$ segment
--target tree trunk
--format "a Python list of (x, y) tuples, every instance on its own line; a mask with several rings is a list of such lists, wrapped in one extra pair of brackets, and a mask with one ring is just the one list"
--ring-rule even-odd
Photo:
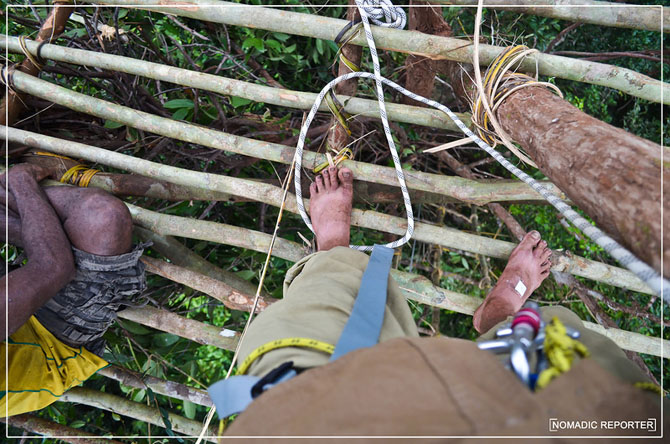
[[(433, 92), (435, 75), (439, 65), (449, 62), (433, 59), (419, 55), (411, 54), (406, 57), (405, 65), (406, 73), (405, 88), (417, 94), (430, 99)], [(412, 0), (410, 4), (409, 15), (409, 30), (422, 32), (427, 34), (451, 37), (452, 33), (451, 27), (444, 20), (441, 7), (432, 5), (424, 1)], [(426, 107), (426, 105), (403, 95), (401, 100), (403, 104)]]
[[(40, 29), (36, 39), (37, 42), (52, 42), (58, 39), (64, 30), (66, 22), (73, 11), (74, 7), (61, 5), (65, 4), (69, 4), (70, 0), (56, 0), (50, 13)], [(7, 94), (0, 104), (0, 124), (5, 125), (12, 125), (26, 109), (22, 99), (22, 94), (9, 90)], [(37, 76), (41, 69), (27, 58), (15, 68), (32, 76)]]
[[(327, 146), (339, 151), (345, 147), (349, 141), (350, 137), (345, 128), (337, 120), (334, 116), (331, 119), (331, 123), (327, 140)], [(360, 67), (362, 56), (362, 47), (355, 45), (346, 45), (341, 48), (342, 55), (355, 65)], [(357, 91), (358, 79), (355, 78), (342, 82), (335, 86), (335, 93), (339, 95), (355, 96)], [(349, 0), (349, 7), (347, 13), (347, 20), (350, 21), (360, 17), (358, 9), (354, 0)], [(352, 72), (344, 62), (338, 61), (338, 77), (348, 73)]]
[(6, 418), (0, 419), (0, 421), (4, 422), (12, 426), (23, 429), (30, 433), (42, 435), (46, 438), (54, 436), (59, 436), (58, 441), (74, 444), (121, 444), (121, 442), (108, 438), (98, 437), (90, 433), (70, 427), (42, 418), (29, 414), (22, 414)]
[[(661, 250), (661, 241), (670, 246), (670, 227), (661, 221), (661, 208), (670, 215), (670, 200), (661, 201), (661, 174), (669, 171), (668, 163), (661, 163), (662, 147), (587, 115), (544, 88), (529, 87), (518, 91), (507, 98), (497, 112), (499, 122), (512, 138), (520, 144), (542, 171), (605, 231), (643, 260), (666, 276), (670, 276), (670, 249)], [(670, 195), (670, 182), (666, 181), (662, 189), (666, 195)], [(661, 272), (661, 255), (665, 261)]]

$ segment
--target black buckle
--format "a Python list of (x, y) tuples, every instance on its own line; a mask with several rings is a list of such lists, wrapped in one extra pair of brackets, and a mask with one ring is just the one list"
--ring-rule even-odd
[(251, 395), (253, 399), (254, 399), (265, 391), (265, 385), (271, 384), (275, 382), (287, 372), (293, 368), (293, 361), (288, 361), (283, 363), (268, 373), (255, 384), (251, 389)]

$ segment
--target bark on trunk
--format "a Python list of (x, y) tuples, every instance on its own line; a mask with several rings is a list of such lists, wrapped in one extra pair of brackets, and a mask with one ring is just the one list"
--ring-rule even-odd
[[(661, 250), (661, 241), (670, 246), (670, 227), (662, 222), (661, 209), (670, 215), (670, 200), (661, 201), (661, 176), (670, 170), (668, 164), (661, 161), (662, 147), (587, 115), (547, 90), (541, 88), (531, 87), (519, 91), (508, 97), (500, 107), (497, 116), (503, 128), (521, 145), (542, 171), (605, 231), (665, 276), (670, 276), (670, 249)], [(670, 181), (666, 181), (662, 189), (666, 195), (670, 195)], [(661, 257), (665, 265), (661, 271)]]
[[(449, 63), (442, 60), (434, 60), (428, 57), (411, 54), (405, 60), (406, 75), (405, 88), (427, 98), (431, 98), (434, 87), (434, 79), (436, 72), (442, 64)], [(410, 4), (409, 15), (409, 30), (422, 32), (428, 34), (447, 37), (451, 37), (452, 33), (451, 27), (444, 20), (441, 7), (430, 4), (424, 1), (412, 0)], [(401, 101), (407, 105), (426, 107), (427, 105), (409, 98), (403, 95)]]
[[(333, 115), (331, 119), (330, 129), (327, 140), (328, 146), (338, 151), (346, 146), (350, 138), (347, 132)], [(346, 45), (341, 48), (342, 55), (354, 64), (360, 67), (362, 56), (362, 47), (355, 45)], [(340, 83), (335, 86), (335, 93), (339, 95), (345, 95), (355, 97), (358, 84), (358, 79), (354, 78)], [(349, 7), (347, 13), (347, 20), (350, 21), (360, 17), (358, 9), (354, 0), (349, 0)], [(348, 73), (352, 72), (344, 62), (338, 61), (338, 77)]]
[[(44, 23), (41, 27), (35, 41), (42, 42), (46, 41), (51, 42), (57, 40), (64, 30), (66, 22), (73, 11), (74, 7), (61, 5), (71, 3), (68, 1), (54, 1), (55, 7), (51, 11)], [(0, 105), (0, 124), (5, 125), (12, 125), (26, 109), (22, 99), (24, 95), (13, 91), (8, 91), (8, 93), (3, 99)], [(40, 72), (40, 68), (36, 66), (27, 58), (15, 68), (18, 70), (33, 76), (37, 76)]]

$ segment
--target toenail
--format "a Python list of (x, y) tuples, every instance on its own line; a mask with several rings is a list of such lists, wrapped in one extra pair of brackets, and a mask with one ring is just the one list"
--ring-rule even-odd
[(539, 232), (535, 230), (534, 230), (530, 232), (531, 237), (535, 239), (540, 239), (540, 237), (541, 237)]
[(342, 173), (343, 177), (347, 178), (351, 177), (351, 172), (349, 171), (345, 171), (343, 172)]

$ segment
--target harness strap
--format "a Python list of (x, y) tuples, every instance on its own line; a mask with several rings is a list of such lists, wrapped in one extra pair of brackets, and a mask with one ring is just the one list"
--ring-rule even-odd
[[(375, 245), (370, 259), (362, 278), (360, 287), (349, 318), (343, 330), (330, 360), (332, 362), (347, 353), (361, 348), (374, 346), (378, 341), (383, 322), (387, 296), (388, 279), (393, 253), (391, 248)], [(221, 419), (245, 410), (252, 400), (266, 390), (297, 375), (297, 371), (293, 367), (293, 362), (285, 362), (263, 377), (240, 375), (219, 381), (207, 389)]]

